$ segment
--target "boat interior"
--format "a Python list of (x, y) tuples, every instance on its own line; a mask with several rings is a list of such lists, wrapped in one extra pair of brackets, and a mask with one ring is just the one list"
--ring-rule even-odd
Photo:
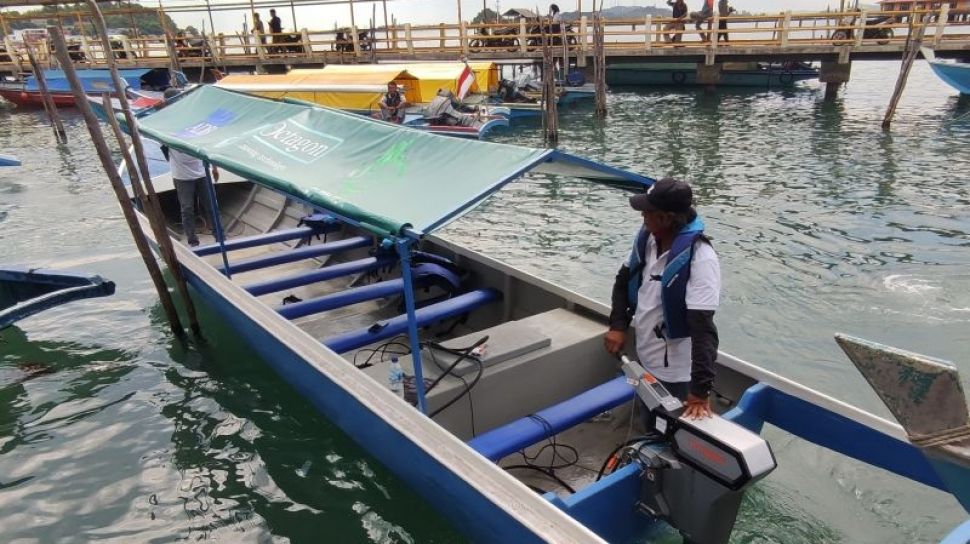
[[(427, 237), (412, 257), (428, 416), (537, 491), (570, 494), (604, 475), (604, 462), (615, 448), (644, 433), (644, 410), (620, 372), (619, 363), (602, 348), (606, 319), (602, 309), (576, 302), (585, 300), (549, 283), (439, 238)], [(225, 233), (226, 261), (205, 213), (198, 218), (201, 244), (192, 251), (218, 270), (228, 269), (231, 280), (380, 383), (388, 383), (388, 361), (397, 356), (406, 374), (406, 399), (415, 404), (414, 370), (408, 342), (403, 283), (397, 254), (378, 238), (257, 184), (241, 180), (215, 184), (222, 228)], [(728, 410), (754, 380), (727, 369), (719, 373), (718, 407)], [(173, 238), (182, 238), (176, 194), (171, 190), (159, 194)]]

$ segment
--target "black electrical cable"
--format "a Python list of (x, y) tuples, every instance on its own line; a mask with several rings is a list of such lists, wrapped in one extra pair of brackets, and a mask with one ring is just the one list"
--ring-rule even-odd
[(441, 374), (429, 385), (425, 392), (430, 392), (446, 375), (451, 374), (458, 364), (467, 359), (476, 359), (481, 368), (482, 363), (479, 358), (470, 354), (473, 350), (483, 344), (490, 338), (486, 335), (470, 346), (458, 349), (448, 348), (435, 342), (427, 342), (426, 345), (434, 358), (433, 350), (436, 349), (457, 356), (456, 360)]
[(471, 391), (481, 378), (484, 370), (484, 366), (481, 360), (477, 358), (470, 358), (468, 359), (478, 363), (478, 371), (473, 381), (460, 393), (446, 403), (428, 415), (432, 418), (455, 403)]
[[(475, 424), (474, 404), (471, 397), (469, 397), (469, 412), (471, 432), (473, 437), (477, 435)], [(449, 373), (449, 372), (444, 369), (440, 362), (436, 358), (434, 349), (428, 349), (432, 361), (438, 369), (442, 372), (442, 376)], [(469, 384), (462, 375), (452, 374), (461, 381), (466, 391), (469, 389)]]
[(633, 444), (639, 441), (648, 441), (651, 443), (655, 443), (661, 441), (663, 436), (658, 433), (649, 434), (633, 438), (617, 446), (606, 458), (597, 474), (596, 481), (598, 481), (604, 476), (609, 463), (620, 450)]

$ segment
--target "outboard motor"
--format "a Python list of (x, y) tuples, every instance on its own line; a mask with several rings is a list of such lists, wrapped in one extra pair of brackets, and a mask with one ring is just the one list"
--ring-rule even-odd
[(681, 402), (670, 394), (662, 384), (638, 363), (622, 356), (623, 372), (655, 420), (654, 429), (662, 436), (662, 440), (646, 440), (629, 448), (636, 453), (633, 460), (643, 467), (640, 502), (636, 506), (644, 513), (663, 520), (681, 532), (687, 544), (723, 544), (729, 541), (744, 492), (752, 484), (771, 472), (777, 465), (770, 447), (760, 436), (718, 415), (698, 420), (679, 418), (684, 408)]

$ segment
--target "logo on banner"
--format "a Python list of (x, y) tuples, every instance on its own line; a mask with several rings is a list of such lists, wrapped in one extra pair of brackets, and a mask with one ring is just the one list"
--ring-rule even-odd
[(191, 139), (205, 136), (229, 124), (236, 118), (236, 114), (232, 111), (223, 108), (219, 108), (212, 113), (203, 121), (189, 127), (183, 129), (176, 134), (179, 137), (185, 139)]
[(254, 137), (255, 140), (274, 151), (303, 164), (309, 164), (314, 162), (342, 143), (343, 139), (316, 131), (291, 120), (286, 120), (259, 131)]

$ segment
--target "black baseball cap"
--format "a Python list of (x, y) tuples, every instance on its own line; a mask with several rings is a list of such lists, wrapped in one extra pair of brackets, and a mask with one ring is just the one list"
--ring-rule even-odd
[(633, 209), (641, 212), (648, 211), (689, 212), (693, 203), (691, 187), (686, 182), (668, 177), (657, 181), (644, 192), (630, 197), (630, 204)]

